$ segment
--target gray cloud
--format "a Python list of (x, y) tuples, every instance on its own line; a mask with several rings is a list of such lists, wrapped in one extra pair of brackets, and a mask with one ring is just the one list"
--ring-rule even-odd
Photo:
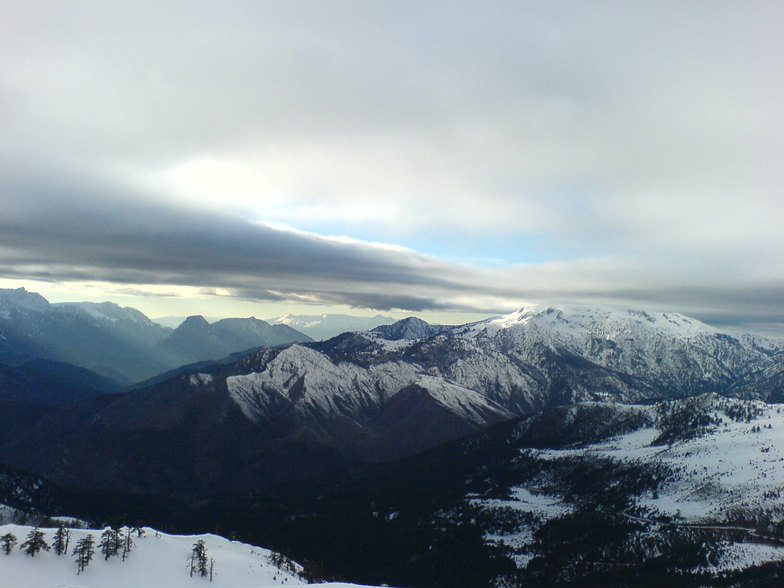
[[(4, 1), (0, 37), (0, 265), (3, 275), (58, 280), (103, 280), (127, 284), (171, 284), (228, 289), (233, 296), (262, 300), (318, 301), (377, 308), (507, 311), (512, 300), (555, 299), (659, 306), (725, 322), (784, 323), (784, 234), (781, 230), (784, 145), (784, 71), (781, 5), (767, 2), (657, 3), (636, 2), (458, 3), (253, 2), (81, 3)], [(416, 252), (275, 229), (258, 221), (279, 222), (314, 232), (352, 235), (436, 251), (443, 236), (474, 243), (466, 257), (499, 257), (482, 245), (496, 236), (536, 238), (544, 244), (534, 256), (525, 246), (503, 252), (507, 267), (488, 268), (452, 263)], [(230, 176), (180, 178), (177, 172), (207, 162), (226, 164)], [(231, 173), (248, 171), (246, 185), (232, 186)]]

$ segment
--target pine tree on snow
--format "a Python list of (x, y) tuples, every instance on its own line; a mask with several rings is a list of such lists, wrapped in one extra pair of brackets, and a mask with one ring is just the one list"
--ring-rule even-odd
[(65, 554), (67, 554), (70, 540), (70, 531), (62, 525), (60, 525), (54, 535), (52, 546), (58, 556)]
[(190, 565), (189, 569), (191, 578), (195, 574), (205, 577), (210, 574), (210, 567), (207, 555), (206, 545), (203, 540), (198, 540), (193, 546), (192, 552), (190, 558)]
[(49, 551), (50, 547), (44, 538), (44, 532), (36, 527), (29, 533), (25, 542), (20, 545), (20, 549), (32, 557), (41, 550)]
[(9, 555), (13, 548), (16, 544), (17, 540), (16, 536), (10, 533), (7, 533), (0, 538), (0, 544), (5, 555)]
[(106, 561), (113, 556), (117, 555), (121, 546), (121, 542), (118, 531), (108, 526), (103, 532), (101, 536), (101, 540), (98, 546)]
[(126, 527), (125, 533), (121, 534), (122, 550), (122, 559), (124, 562), (127, 558), (130, 552), (135, 546), (132, 537), (132, 529)]
[(77, 575), (81, 573), (87, 566), (91, 560), (94, 554), (94, 542), (92, 534), (88, 534), (87, 536), (79, 540), (74, 548), (73, 555), (75, 557), (77, 565)]

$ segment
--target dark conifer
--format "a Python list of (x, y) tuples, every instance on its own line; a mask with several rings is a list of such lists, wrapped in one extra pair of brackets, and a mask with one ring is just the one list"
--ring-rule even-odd
[(16, 544), (17, 540), (16, 536), (10, 533), (7, 533), (0, 538), (0, 544), (5, 555), (9, 555), (13, 548)]
[(44, 532), (37, 527), (29, 532), (25, 542), (20, 545), (20, 549), (32, 557), (43, 549), (43, 550), (48, 551), (50, 547), (44, 538)]
[(65, 554), (67, 554), (70, 540), (70, 531), (61, 524), (55, 533), (53, 540), (52, 546), (58, 556)]
[(203, 540), (198, 540), (193, 546), (192, 552), (190, 558), (190, 576), (197, 574), (203, 577), (209, 576), (210, 572), (209, 559), (208, 561), (206, 546)]
[(73, 555), (75, 557), (77, 566), (77, 574), (80, 574), (87, 566), (91, 560), (94, 554), (94, 542), (92, 534), (88, 534), (87, 536), (79, 540), (74, 548)]
[(103, 532), (101, 536), (101, 540), (98, 546), (105, 559), (106, 560), (118, 554), (121, 544), (118, 531), (108, 526)]

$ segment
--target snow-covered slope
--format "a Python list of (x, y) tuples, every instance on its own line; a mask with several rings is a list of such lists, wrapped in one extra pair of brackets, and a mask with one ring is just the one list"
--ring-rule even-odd
[(678, 540), (692, 542), (715, 540), (715, 547), (705, 569), (712, 573), (784, 559), (784, 406), (704, 395), (697, 397), (642, 406), (599, 405), (590, 403), (573, 407), (557, 416), (541, 414), (520, 424), (517, 434), (524, 446), (542, 439), (536, 430), (543, 421), (556, 428), (562, 423), (573, 428), (603, 412), (606, 439), (584, 443), (559, 443), (557, 434), (548, 440), (557, 447), (542, 449), (522, 448), (521, 453), (537, 470), (524, 484), (510, 488), (507, 499), (470, 498), (473, 504), (491, 516), (504, 516), (503, 512), (514, 512), (519, 524), (486, 534), (490, 543), (506, 546), (519, 568), (524, 570), (534, 558), (544, 556), (540, 540), (544, 528), (556, 526), (564, 516), (578, 530), (582, 514), (594, 503), (613, 505), (615, 520), (632, 524), (638, 566), (647, 558), (658, 557), (666, 544), (661, 534), (678, 535)]
[[(94, 558), (78, 576), (75, 561), (71, 554), (59, 556), (52, 551), (42, 551), (32, 557), (21, 551), (17, 545), (8, 556), (0, 552), (0, 588), (148, 588), (154, 586), (169, 588), (192, 588), (198, 586), (221, 588), (264, 588), (309, 585), (300, 575), (302, 568), (292, 562), (275, 565), (275, 554), (268, 550), (210, 534), (189, 536), (169, 535), (145, 527), (142, 537), (133, 536), (135, 547), (124, 562), (118, 555), (105, 560), (97, 548)], [(193, 546), (198, 540), (203, 540), (207, 550), (207, 556), (215, 561), (213, 579), (189, 575), (189, 560)], [(22, 543), (33, 527), (8, 524), (0, 526), (0, 536), (11, 533)], [(91, 534), (98, 544), (102, 530), (71, 529), (70, 547), (74, 546), (78, 540)], [(348, 588), (354, 584), (329, 583), (310, 585), (337, 588)], [(46, 541), (51, 545), (55, 529), (43, 529)]]

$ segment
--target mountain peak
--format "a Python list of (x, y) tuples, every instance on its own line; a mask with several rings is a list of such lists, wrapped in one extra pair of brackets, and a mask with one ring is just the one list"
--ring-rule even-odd
[(187, 329), (205, 329), (209, 327), (210, 323), (201, 315), (191, 315), (186, 318), (176, 330)]
[(400, 320), (389, 325), (384, 325), (374, 328), (371, 332), (376, 333), (388, 340), (410, 340), (428, 337), (438, 334), (444, 329), (440, 326), (436, 325), (431, 325), (422, 319), (412, 316)]
[(0, 289), (0, 306), (22, 308), (39, 312), (45, 311), (49, 309), (50, 304), (44, 297), (37, 293), (28, 291), (23, 287), (15, 289)]

